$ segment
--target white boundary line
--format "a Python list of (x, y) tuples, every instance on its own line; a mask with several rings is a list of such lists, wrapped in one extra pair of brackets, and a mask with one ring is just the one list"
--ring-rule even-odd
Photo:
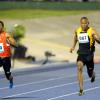
[[(67, 97), (73, 95), (78, 94), (78, 92), (74, 92), (72, 93), (68, 93), (70, 94), (62, 95), (57, 97), (46, 99), (49, 100), (55, 100), (60, 98)], [(92, 88), (90, 88), (83, 91), (87, 92), (92, 91), (100, 88), (100, 84), (99, 86)]]
[[(34, 82), (22, 84), (16, 85), (15, 84), (14, 88), (24, 86), (35, 84), (39, 84), (45, 82), (56, 80), (63, 79), (63, 78), (67, 78), (76, 77), (78, 75), (72, 75), (68, 77), (64, 77), (52, 78), (45, 80)], [(0, 88), (0, 90), (8, 89), (10, 87), (2, 87), (4, 88)]]
[[(64, 84), (54, 86), (50, 87), (37, 90), (35, 90), (27, 92), (16, 94), (8, 96), (2, 97), (3, 99), (8, 98), (14, 97), (17, 96), (24, 95), (37, 92), (43, 91), (51, 89), (65, 86), (74, 84), (78, 83), (76, 80), (75, 82)], [(86, 82), (90, 80), (91, 79), (85, 79), (87, 80), (83, 80)], [(96, 78), (96, 79), (100, 79), (100, 76)], [(76, 92), (73, 94), (78, 94)], [(51, 100), (52, 100), (52, 99), (51, 98)]]

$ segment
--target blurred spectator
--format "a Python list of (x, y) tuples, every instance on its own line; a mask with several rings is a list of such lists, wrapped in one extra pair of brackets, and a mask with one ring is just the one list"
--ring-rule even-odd
[(83, 2), (88, 2), (90, 0), (83, 0)]

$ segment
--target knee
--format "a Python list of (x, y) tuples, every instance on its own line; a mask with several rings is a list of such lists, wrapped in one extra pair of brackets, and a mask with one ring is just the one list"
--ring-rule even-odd
[(82, 67), (78, 67), (78, 71), (81, 72), (83, 71), (83, 68)]
[(10, 79), (11, 73), (12, 72), (6, 72), (5, 74), (8, 81)]
[(79, 61), (80, 62), (77, 62), (78, 71), (81, 71), (82, 73), (83, 69), (83, 63)]

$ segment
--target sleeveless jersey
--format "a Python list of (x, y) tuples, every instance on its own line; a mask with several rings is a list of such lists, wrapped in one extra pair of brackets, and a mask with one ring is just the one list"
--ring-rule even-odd
[(2, 32), (0, 35), (0, 57), (10, 57), (11, 55), (10, 45), (11, 44), (7, 43), (6, 32)]
[(93, 32), (93, 30), (90, 26), (86, 32), (82, 31), (82, 28), (80, 27), (76, 30), (77, 38), (79, 43), (79, 47), (78, 52), (80, 54), (86, 54), (93, 53), (95, 50), (95, 42), (92, 36)]

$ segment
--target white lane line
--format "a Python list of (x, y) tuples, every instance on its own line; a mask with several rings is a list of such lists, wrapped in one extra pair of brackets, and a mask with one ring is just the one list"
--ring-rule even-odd
[(73, 84), (76, 84), (78, 82), (73, 82), (71, 83), (58, 85), (51, 87), (41, 89), (32, 91), (22, 93), (16, 94), (10, 96), (2, 97), (4, 98), (2, 99), (7, 98), (18, 96), (28, 94), (38, 92), (50, 89), (61, 87)]
[[(30, 91), (22, 93), (12, 95), (3, 97), (3, 99), (6, 98), (14, 97), (17, 96), (24, 95), (37, 92), (43, 91), (56, 88), (65, 86), (70, 85), (72, 85), (78, 83), (76, 80), (75, 82), (64, 84), (54, 86), (50, 87), (37, 90)], [(87, 80), (83, 80), (86, 82), (90, 80), (91, 79), (85, 79)], [(99, 79), (100, 77), (100, 76), (96, 78), (97, 79)]]
[[(23, 84), (15, 85), (14, 88), (17, 87), (25, 86), (30, 85), (34, 84), (32, 85), (37, 84), (39, 84), (45, 82), (56, 80), (63, 79), (63, 78), (67, 78), (76, 77), (76, 75), (72, 75), (68, 77), (63, 76), (65, 77), (52, 78), (45, 80), (34, 82), (33, 82), (29, 83), (31, 82)], [(4, 88), (0, 88), (0, 90), (8, 89), (10, 87), (2, 87)]]
[[(71, 96), (77, 94), (78, 94), (78, 92), (74, 92), (72, 93), (68, 93), (70, 94), (62, 95), (57, 97), (46, 99), (49, 100), (54, 100), (59, 99), (65, 97)], [(84, 90), (84, 92), (87, 92), (95, 90), (100, 88), (100, 86), (98, 86)]]

